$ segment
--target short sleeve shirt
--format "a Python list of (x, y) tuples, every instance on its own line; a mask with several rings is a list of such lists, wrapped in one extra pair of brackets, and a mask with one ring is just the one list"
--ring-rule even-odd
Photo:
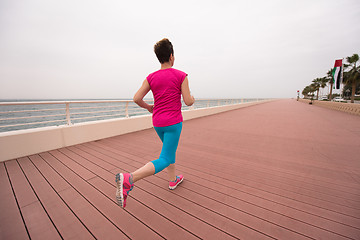
[(176, 124), (182, 122), (183, 118), (181, 112), (181, 86), (187, 74), (179, 70), (172, 68), (158, 70), (148, 75), (147, 80), (149, 84), (154, 97), (154, 106), (152, 120), (153, 118), (153, 125), (156, 127), (164, 127)]

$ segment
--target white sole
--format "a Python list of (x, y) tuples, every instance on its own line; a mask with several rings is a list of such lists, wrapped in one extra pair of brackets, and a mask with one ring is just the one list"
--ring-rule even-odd
[(124, 176), (121, 172), (119, 175), (119, 180), (118, 177), (117, 178), (118, 174), (116, 176), (117, 191), (116, 192), (116, 198), (118, 205), (119, 205), (123, 208), (124, 199), (123, 192), (123, 188)]

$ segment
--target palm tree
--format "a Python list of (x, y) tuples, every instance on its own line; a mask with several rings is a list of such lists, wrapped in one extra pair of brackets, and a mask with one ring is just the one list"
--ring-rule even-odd
[(349, 71), (345, 72), (344, 73), (343, 79), (344, 77), (344, 81), (347, 85), (351, 85), (352, 89), (351, 98), (351, 103), (354, 103), (355, 91), (357, 83), (358, 84), (360, 84), (360, 67), (358, 66), (356, 66), (357, 61), (359, 61), (359, 56), (358, 54), (354, 54), (350, 57), (347, 57), (346, 59), (349, 64), (345, 64), (345, 66), (346, 68), (351, 67), (351, 68)]
[(320, 78), (317, 78), (312, 81), (313, 83), (309, 86), (312, 86), (314, 90), (314, 92), (317, 91), (317, 95), (316, 99), (318, 99), (319, 92), (321, 80)]
[(311, 94), (315, 91), (311, 85), (306, 86), (303, 90), (302, 93), (306, 99), (307, 98), (308, 98), (310, 94)]
[(309, 93), (309, 86), (307, 86), (303, 89), (302, 94), (303, 96), (304, 94), (304, 98), (307, 98)]
[(319, 80), (320, 88), (325, 88), (327, 84), (328, 80), (326, 77), (321, 78)]
[(333, 100), (332, 99), (332, 94), (333, 84), (334, 82), (332, 72), (333, 72), (333, 68), (331, 68), (327, 73), (327, 74), (324, 78), (326, 79), (327, 83), (330, 83), (330, 92), (329, 101)]

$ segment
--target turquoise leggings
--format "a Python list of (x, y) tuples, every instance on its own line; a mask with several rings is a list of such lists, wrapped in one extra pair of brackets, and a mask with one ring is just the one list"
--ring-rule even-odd
[(154, 127), (158, 135), (163, 143), (162, 150), (159, 159), (157, 159), (153, 161), (150, 161), (154, 164), (155, 168), (155, 174), (161, 171), (170, 165), (175, 163), (176, 152), (178, 145), (179, 140), (182, 129), (182, 122), (179, 123), (165, 127)]

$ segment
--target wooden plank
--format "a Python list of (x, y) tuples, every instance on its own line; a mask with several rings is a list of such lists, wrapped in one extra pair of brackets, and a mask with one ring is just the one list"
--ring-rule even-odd
[(74, 214), (68, 207), (35, 167), (30, 160), (39, 161), (40, 157), (41, 156), (35, 155), (28, 158), (24, 158), (18, 161), (33, 188), (42, 204), (46, 210), (53, 222), (64, 239), (92, 239), (94, 238)]
[[(74, 172), (66, 166), (71, 166), (71, 159), (59, 151), (50, 151), (58, 161), (52, 162), (52, 166), (66, 179), (70, 182), (73, 187), (88, 201), (104, 216), (106, 216), (107, 222), (106, 224), (110, 226), (116, 227), (119, 231), (118, 235), (120, 235), (120, 230), (129, 237), (142, 239), (148, 237), (152, 239), (162, 238), (146, 226), (138, 222), (138, 220), (119, 207), (113, 200), (108, 198), (88, 183), (81, 177), (82, 175), (87, 176), (90, 171), (84, 168), (78, 163), (77, 172)], [(110, 231), (106, 236), (111, 236)], [(116, 231), (114, 230), (114, 236), (116, 236)]]
[(8, 170), (9, 176), (17, 199), (27, 228), (30, 236), (30, 238), (39, 239), (39, 238), (50, 239), (61, 239), (60, 235), (48, 216), (46, 212), (37, 198), (30, 185), (19, 166), (17, 161), (13, 160), (5, 163), (6, 167)]
[[(67, 161), (66, 163), (67, 167), (71, 169), (75, 172), (81, 174), (81, 177), (85, 179), (86, 180), (90, 179), (97, 176), (93, 173), (92, 172), (85, 169), (79, 164), (73, 161)], [(59, 153), (59, 151), (57, 150), (49, 151), (49, 153), (53, 155), (56, 159), (56, 157)]]
[[(183, 173), (189, 181), (196, 183), (197, 187), (204, 187), (219, 191), (226, 195), (232, 196), (254, 204), (258, 202), (258, 205), (264, 207), (269, 207), (269, 209), (275, 209), (283, 214), (289, 214), (288, 216), (302, 219), (303, 216), (304, 221), (312, 219), (313, 216), (319, 217), (326, 221), (330, 221), (359, 229), (360, 223), (360, 219), (349, 216), (312, 205), (300, 202), (293, 199), (281, 197), (264, 191), (260, 192), (255, 189), (245, 186), (240, 186), (232, 181), (227, 180), (216, 176), (180, 166), (177, 167), (179, 172)], [(311, 223), (316, 224), (321, 223), (321, 221), (314, 221)], [(209, 186), (208, 181), (212, 182)]]
[[(234, 219), (227, 217), (227, 214), (223, 214), (218, 211), (214, 206), (210, 208), (205, 205), (199, 198), (195, 199), (191, 199), (182, 197), (173, 193), (170, 190), (166, 189), (167, 185), (163, 185), (161, 188), (153, 184), (152, 183), (155, 177), (149, 177), (149, 179), (144, 180), (137, 182), (137, 187), (142, 189), (146, 189), (150, 193), (156, 192), (156, 194), (152, 194), (157, 198), (168, 203), (192, 216), (197, 218), (202, 221), (221, 230), (222, 231), (238, 238), (258, 239), (271, 238), (277, 238), (272, 234), (266, 233), (263, 228), (253, 228), (246, 220), (241, 222), (239, 221), (234, 221)], [(298, 239), (307, 239), (299, 235), (290, 233), (283, 231), (283, 236), (292, 236), (296, 235)], [(257, 222), (260, 223), (261, 221)]]
[[(297, 192), (293, 191), (290, 187), (280, 186), (263, 181), (251, 179), (247, 177), (239, 175), (235, 175), (237, 170), (224, 170), (220, 174), (219, 171), (213, 169), (204, 164), (196, 163), (186, 160), (184, 160), (178, 165), (185, 166), (188, 168), (195, 169), (200, 169), (201, 172), (210, 174), (233, 182), (240, 185), (239, 187), (244, 187), (242, 186), (253, 188), (254, 190), (267, 192), (287, 198), (319, 207), (332, 211), (345, 214), (349, 216), (353, 216), (355, 217), (360, 215), (360, 209), (351, 206), (358, 206), (354, 201), (345, 201), (341, 199), (333, 197), (331, 201), (324, 197), (315, 196), (307, 194), (302, 194), (301, 191)], [(178, 153), (184, 159), (193, 159), (194, 155), (190, 156), (186, 154)]]
[[(105, 170), (110, 171), (114, 169), (115, 168), (114, 165), (107, 163), (109, 162), (104, 161), (101, 159), (95, 156), (90, 154), (83, 151), (81, 151), (79, 155), (80, 156), (90, 162), (95, 164)], [(77, 147), (81, 145), (77, 145), (67, 148), (74, 152), (78, 154), (77, 151), (78, 148)]]
[[(77, 178), (76, 176), (72, 176), (67, 178), (61, 175), (65, 166), (56, 159), (49, 153), (40, 153), (41, 159), (37, 159), (37, 161), (33, 161), (36, 167), (40, 169), (46, 179), (48, 179), (50, 184), (53, 186), (60, 196), (74, 213), (91, 233), (94, 237), (98, 239), (102, 239), (106, 238), (110, 239), (117, 238), (125, 239), (129, 238), (125, 235), (117, 228), (93, 206), (91, 202), (87, 201), (71, 184), (73, 180), (72, 178)], [(55, 178), (48, 178), (52, 175), (59, 175), (62, 177), (57, 180), (67, 182), (71, 187), (59, 191), (55, 188), (57, 183), (52, 182)]]
[[(274, 225), (270, 227), (271, 231), (266, 232), (266, 228), (264, 227), (267, 223), (260, 218), (255, 219), (252, 215), (248, 215), (245, 217), (240, 217), (245, 213), (236, 211), (235, 215), (237, 219), (232, 218), (235, 222), (244, 224), (246, 226), (251, 229), (257, 229), (258, 232), (265, 232), (268, 236), (272, 236), (276, 238), (280, 236), (284, 237), (293, 238), (300, 238), (302, 235), (296, 232), (290, 231), (285, 228), (279, 227), (278, 225)], [(193, 195), (189, 194), (192, 195), (188, 198), (186, 196), (182, 196), (182, 199), (197, 199), (196, 203), (201, 203), (201, 206), (204, 206), (209, 199), (205, 198), (201, 198), (201, 196), (197, 195)], [(220, 214), (220, 218), (223, 216), (229, 215), (229, 212), (233, 212), (235, 211), (223, 210), (226, 211)], [(220, 209), (225, 206), (220, 205), (215, 209)], [(113, 146), (113, 152), (119, 151)], [(273, 233), (280, 234), (277, 236), (271, 235)], [(231, 229), (226, 229), (226, 232), (231, 232)], [(210, 207), (203, 210), (205, 211), (212, 208)], [(108, 142), (107, 147), (112, 147)], [(155, 182), (158, 178), (152, 178)], [(213, 205), (217, 202), (213, 202), (209, 205)], [(152, 191), (161, 191), (155, 189)], [(184, 203), (181, 205), (190, 205)], [(215, 211), (219, 214), (219, 210)], [(167, 197), (162, 199), (169, 199)], [(227, 225), (232, 225), (228, 223)], [(96, 143), (99, 144), (101, 143)], [(173, 202), (175, 201), (170, 201)]]
[[(115, 150), (115, 147), (113, 151), (117, 151), (119, 150)], [(282, 233), (283, 236), (287, 234)], [(203, 201), (198, 201), (201, 202), (203, 203)], [(106, 146), (109, 147), (109, 145)], [(259, 225), (261, 225), (260, 223)], [(280, 230), (279, 232), (281, 232)], [(165, 186), (166, 188), (166, 185)], [(154, 189), (154, 191), (155, 191), (155, 190)], [(205, 199), (205, 201), (206, 201), (206, 200)]]
[[(352, 192), (339, 191), (338, 189), (326, 188), (322, 186), (318, 187), (313, 184), (304, 184), (295, 180), (281, 177), (278, 172), (258, 172), (258, 170), (254, 168), (248, 168), (240, 163), (237, 163), (238, 156), (230, 157), (221, 157), (221, 161), (216, 161), (219, 157), (216, 153), (218, 149), (217, 147), (213, 146), (213, 150), (208, 149), (203, 153), (203, 157), (206, 157), (206, 160), (200, 160), (195, 164), (198, 166), (203, 166), (206, 161), (213, 161), (211, 168), (212, 167), (218, 169), (222, 166), (226, 166), (226, 168), (223, 167), (223, 171), (227, 174), (233, 175), (235, 171), (238, 175), (245, 179), (254, 182), (258, 182), (264, 184), (276, 186), (285, 190), (296, 192), (300, 192), (304, 195), (312, 196), (324, 200), (332, 202), (341, 202), (345, 201), (349, 204), (359, 202), (360, 196), (354, 192), (359, 190), (357, 188)], [(327, 170), (330, 175), (336, 176), (338, 171), (332, 170), (334, 171)], [(192, 150), (187, 148), (186, 155)], [(278, 164), (275, 160), (273, 163), (268, 165)], [(182, 152), (180, 152), (178, 157), (182, 157)]]
[[(304, 232), (309, 233), (307, 232), (311, 232), (314, 234), (318, 236), (320, 236), (316, 234), (325, 235), (329, 234), (329, 237), (341, 238), (343, 236), (341, 235), (335, 236), (338, 234), (331, 233), (325, 230), (320, 229), (310, 230), (313, 229), (313, 226), (307, 224), (300, 221), (295, 221), (291, 218), (289, 218), (286, 222), (286, 219), (283, 219), (283, 222), (286, 227), (286, 225), (288, 226), (287, 229), (290, 229), (290, 226), (294, 226), (292, 227), (293, 229), (295, 225), (295, 231), (296, 229), (300, 230), (299, 229), (305, 234)], [(271, 212), (269, 213), (265, 213), (264, 212), (265, 216), (270, 214), (271, 216)], [(116, 147), (112, 147), (114, 148), (113, 151), (119, 151), (115, 149), (117, 148)], [(278, 215), (277, 217), (275, 213), (275, 217), (279, 218), (280, 217), (282, 216)], [(346, 232), (346, 228), (345, 226), (344, 232)], [(256, 209), (253, 212), (255, 215)], [(108, 142), (107, 147), (109, 147), (109, 143)], [(353, 232), (354, 232), (354, 229), (352, 229), (350, 228)], [(283, 235), (285, 234), (281, 233), (279, 233)], [(281, 225), (281, 222), (278, 224)], [(355, 229), (355, 233), (356, 235), (356, 231)], [(258, 209), (262, 210), (261, 208)]]
[[(359, 229), (356, 228), (356, 221), (358, 220), (353, 218), (351, 222), (349, 223), (354, 225), (354, 227), (344, 225), (344, 224), (328, 221), (325, 219), (321, 219), (323, 220), (320, 225), (320, 227), (318, 224), (318, 232), (316, 229), (312, 230), (313, 228), (312, 224), (317, 223), (318, 218), (314, 218), (314, 216), (310, 215), (305, 215), (302, 221), (297, 222), (298, 225), (300, 225), (299, 228), (300, 229), (304, 232), (308, 233), (309, 232), (313, 232), (313, 234), (319, 234), (321, 235), (316, 235), (317, 237), (322, 236), (327, 234), (331, 234), (328, 236), (331, 237), (339, 238), (342, 236), (355, 237), (359, 235)], [(107, 139), (106, 141), (102, 141), (98, 144), (107, 144), (107, 147), (111, 146), (110, 143), (111, 143), (111, 139)], [(288, 213), (290, 209), (286, 209), (285, 208), (284, 213)], [(291, 218), (289, 222), (284, 222), (287, 224), (291, 224), (292, 220)], [(297, 214), (300, 215), (303, 213), (298, 211)], [(118, 149), (115, 145), (112, 149)], [(311, 224), (306, 225), (306, 221), (307, 221)], [(305, 224), (304, 228), (300, 226), (303, 225)], [(125, 149), (121, 148), (121, 152)], [(338, 232), (333, 232), (335, 230)], [(290, 217), (294, 217), (292, 216), (290, 215)]]
[[(272, 181), (277, 181), (273, 184), (284, 183), (291, 188), (300, 187), (300, 191), (303, 187), (308, 193), (308, 195), (313, 195), (318, 193), (322, 193), (326, 194), (325, 197), (328, 201), (328, 196), (337, 196), (344, 200), (357, 201), (360, 199), (360, 195), (353, 193), (357, 191), (360, 192), (360, 187), (355, 188), (351, 188), (342, 186), (335, 188), (333, 183), (318, 184), (317, 180), (314, 185), (314, 181), (305, 181), (308, 179), (304, 176), (300, 178), (302, 180), (294, 179), (292, 175), (287, 174), (286, 176), (281, 172), (268, 169), (264, 168), (261, 172), (259, 169), (260, 165), (247, 164), (246, 161), (243, 161), (236, 156), (236, 161), (231, 162), (231, 167), (234, 168), (238, 171), (238, 175), (242, 175), (242, 178), (251, 172), (251, 177), (255, 178), (256, 180), (260, 179), (270, 185)], [(115, 144), (114, 148), (120, 144), (119, 142), (112, 139), (106, 139), (101, 143), (105, 143)], [(198, 155), (202, 155), (203, 158), (208, 156), (206, 162), (209, 158), (213, 158), (218, 154), (210, 153), (206, 152)], [(126, 151), (123, 147), (127, 143), (121, 142), (121, 150)], [(144, 143), (138, 142), (136, 143), (144, 147)], [(191, 149), (186, 149), (187, 154), (193, 150)], [(268, 167), (274, 164), (268, 163)], [(191, 159), (190, 157), (184, 158), (182, 159)], [(225, 157), (225, 159), (230, 159), (229, 157)], [(195, 158), (199, 158), (198, 156), (194, 156)], [(277, 159), (272, 160), (277, 162)], [(197, 164), (200, 166), (202, 163)], [(250, 181), (254, 181), (253, 179)]]
[(11, 185), (9, 181), (5, 166), (2, 161), (0, 164), (0, 187), (1, 185), (0, 198), (1, 205), (0, 212), (1, 212), (0, 217), (0, 239), (29, 239), (24, 223), (13, 192)]
[[(270, 169), (269, 173), (280, 172), (286, 176), (296, 177), (301, 182), (305, 182), (318, 185), (320, 188), (324, 186), (331, 188), (335, 185), (337, 189), (341, 188), (346, 189), (345, 192), (354, 194), (354, 191), (360, 192), (359, 184), (352, 184), (348, 182), (345, 184), (336, 183), (337, 179), (322, 178), (316, 175), (302, 174), (297, 171), (303, 164), (325, 168), (330, 165), (328, 161), (313, 161), (310, 154), (308, 161), (304, 163), (303, 155), (303, 148), (298, 147), (298, 140), (288, 140), (292, 149), (296, 150), (292, 155), (285, 159), (280, 159), (275, 157), (269, 158), (269, 155), (265, 157), (257, 157), (256, 154), (262, 151), (250, 152), (248, 147), (259, 147), (259, 140), (264, 139), (253, 135), (248, 134), (244, 136), (244, 134), (235, 133), (237, 138), (226, 142), (226, 146), (222, 145), (221, 150), (225, 147), (229, 146), (226, 151), (216, 152), (212, 154), (221, 158), (226, 157), (229, 153), (234, 152), (233, 156), (237, 161), (232, 163), (243, 167), (252, 166), (252, 171), (263, 173)], [(192, 151), (200, 151), (200, 155), (206, 154), (208, 149), (216, 148), (219, 144), (219, 141), (223, 142), (233, 133), (229, 132), (224, 137), (211, 131), (205, 131), (197, 125), (192, 127), (192, 121), (184, 122), (184, 131), (191, 127), (191, 131), (195, 137), (188, 138), (187, 142), (183, 141), (179, 144), (179, 152), (183, 151), (187, 152)], [(161, 144), (157, 143), (157, 138), (156, 134), (147, 138), (142, 137), (138, 137), (139, 135), (132, 134), (126, 137), (120, 136), (101, 140), (100, 143), (112, 142), (117, 144), (121, 150), (130, 153), (136, 151), (141, 151), (150, 155), (156, 148), (161, 149)], [(216, 141), (214, 145), (209, 140), (203, 145), (208, 148), (201, 150), (193, 147), (193, 144), (197, 144), (203, 139), (207, 139), (216, 134)], [(246, 147), (247, 155), (245, 151), (237, 151), (245, 144), (250, 145)], [(273, 143), (275, 139), (267, 137), (266, 144)], [(338, 170), (339, 166), (333, 163), (333, 167), (328, 169)], [(352, 165), (349, 170), (359, 169)], [(284, 170), (285, 165), (289, 165), (290, 169)], [(313, 143), (308, 143), (309, 147), (313, 147)], [(297, 163), (293, 168), (289, 164)], [(301, 156), (298, 156), (298, 151), (302, 151)], [(157, 153), (152, 157), (156, 158), (159, 154)], [(151, 132), (155, 130), (146, 130), (145, 132)], [(183, 132), (181, 139), (185, 138)], [(276, 151), (274, 155), (279, 154)], [(341, 166), (343, 170), (343, 164)]]
[[(282, 166), (285, 164), (283, 160), (275, 158), (255, 158), (253, 154), (250, 156), (249, 154), (245, 155), (241, 152), (236, 151), (235, 155), (236, 161), (232, 161), (231, 164), (235, 167), (239, 167), (239, 175), (243, 175), (243, 173), (251, 172), (253, 176), (254, 174), (261, 178), (266, 177), (269, 179), (273, 179), (279, 182), (284, 182), (291, 185), (297, 185), (302, 187), (304, 186), (315, 192), (323, 192), (334, 195), (339, 195), (344, 198), (346, 195), (350, 195), (350, 198), (355, 200), (360, 199), (360, 189), (359, 184), (354, 185), (348, 184), (347, 185), (337, 184), (333, 181), (319, 178), (316, 176), (309, 175), (287, 170), (283, 170)], [(105, 139), (101, 143), (112, 143), (118, 145), (122, 151), (128, 151), (122, 146), (126, 145), (143, 146), (138, 150), (149, 151), (161, 147), (153, 144), (154, 140), (144, 141), (145, 139), (141, 138), (142, 142), (137, 139), (130, 139), (135, 142), (125, 141), (121, 141), (120, 137)], [(207, 151), (198, 152), (200, 150), (194, 150), (193, 145), (183, 150), (181, 145), (179, 152), (194, 152), (194, 153), (198, 159), (200, 154), (205, 159), (204, 153), (208, 155)], [(219, 153), (212, 153), (211, 157), (216, 156), (223, 159), (226, 158), (230, 159), (230, 157), (223, 154), (219, 157)], [(198, 142), (201, 140), (194, 138), (194, 143)], [(216, 148), (216, 147), (207, 142), (206, 144)], [(158, 155), (154, 154), (152, 158), (155, 159)], [(291, 169), (298, 169), (298, 166), (295, 166)], [(233, 149), (226, 151), (228, 152), (233, 150), (235, 146), (233, 146)], [(337, 165), (335, 169), (340, 169)], [(300, 162), (297, 158), (296, 162)], [(264, 162), (265, 159), (269, 161)]]
[[(176, 209), (171, 209), (171, 205), (166, 207), (167, 211), (174, 213), (174, 211), (178, 213), (173, 218), (169, 218), (164, 215), (160, 215), (156, 210), (154, 212), (154, 202), (159, 201), (155, 199), (150, 195), (145, 192), (139, 194), (145, 195), (146, 199), (153, 199), (151, 204), (147, 204), (143, 197), (139, 198), (137, 193), (142, 190), (138, 188), (138, 191), (131, 192), (131, 196), (130, 199), (134, 199), (136, 201), (130, 200), (133, 203), (125, 209), (136, 216), (141, 220), (158, 232), (167, 239), (174, 239), (178, 238), (183, 239), (191, 239), (195, 236), (184, 230), (185, 227), (194, 223), (197, 219), (191, 219), (191, 217), (186, 220), (187, 224), (179, 226), (183, 221), (179, 223), (178, 219), (185, 214)], [(97, 172), (101, 178), (96, 178), (89, 180), (92, 184), (97, 186), (97, 188), (109, 197), (113, 198), (114, 194), (114, 183), (113, 185), (114, 173), (99, 171), (95, 168), (92, 170)], [(212, 238), (222, 237), (224, 240), (227, 236), (223, 233), (214, 229), (211, 234)], [(88, 153), (75, 147), (71, 147), (70, 149), (82, 156), (87, 156)], [(79, 159), (75, 156), (73, 158), (81, 161), (83, 166), (90, 168), (92, 168), (91, 164)], [(203, 235), (199, 238), (207, 237)], [(165, 203), (162, 203), (163, 206)], [(207, 235), (208, 231), (206, 231)]]
[[(166, 239), (199, 239), (199, 237), (192, 233), (184, 229), (181, 225), (180, 227), (178, 222), (170, 221), (171, 219), (166, 218), (155, 211), (149, 206), (145, 205), (143, 199), (139, 199), (136, 194), (135, 197), (131, 192), (131, 197), (129, 197), (131, 203), (130, 206), (127, 206), (126, 211), (135, 216), (142, 222), (158, 233)], [(97, 177), (90, 180), (89, 182), (95, 187), (109, 198), (114, 198), (114, 185), (109, 183), (98, 177)]]
[[(281, 206), (276, 206), (267, 204), (261, 201), (252, 201), (246, 202), (242, 200), (234, 198), (234, 191), (231, 192), (231, 195), (225, 194), (221, 191), (215, 191), (210, 189), (210, 185), (216, 189), (220, 185), (212, 182), (207, 182), (206, 185), (199, 186), (197, 182), (190, 182), (186, 181), (186, 184), (183, 184), (181, 190), (176, 192), (178, 194), (182, 197), (194, 200), (200, 197), (204, 199), (196, 202), (202, 202), (203, 207), (207, 203), (209, 208), (215, 208), (218, 212), (222, 212), (226, 216), (238, 221), (243, 221), (244, 218), (239, 213), (245, 213), (260, 220), (254, 220), (254, 224), (264, 221), (267, 222), (259, 226), (268, 225), (271, 232), (277, 229), (271, 225), (273, 224), (297, 233), (311, 237), (316, 239), (320, 238), (333, 239), (357, 238), (360, 234), (360, 229), (329, 221), (308, 214), (304, 216), (302, 212), (294, 212), (288, 208), (283, 210)], [(167, 183), (167, 177), (165, 173), (161, 173), (157, 176), (162, 177), (153, 181), (154, 184), (159, 185), (163, 185)], [(280, 233), (283, 238), (287, 235)]]
[[(173, 196), (168, 189), (166, 191), (167, 186), (165, 184), (164, 188), (157, 188), (153, 185), (148, 185), (147, 182), (152, 180), (147, 180), (139, 181), (137, 185), (140, 189), (158, 193), (156, 197), (163, 201), (172, 205), (184, 211), (194, 217), (195, 216), (200, 220), (206, 222), (210, 225), (216, 227), (224, 232), (231, 234), (233, 236), (240, 237), (236, 234), (240, 234), (245, 237), (256, 238), (264, 238), (271, 237), (266, 235), (247, 226), (242, 225), (212, 211), (208, 209), (203, 208), (199, 205), (193, 204), (182, 198), (171, 199)], [(138, 163), (135, 167), (133, 163), (121, 167), (127, 171), (134, 170), (142, 165)], [(115, 152), (119, 150), (113, 149), (111, 154), (105, 150), (106, 146), (101, 146), (104, 148), (97, 148), (98, 151), (116, 157)], [(99, 143), (94, 144), (90, 144), (94, 146), (99, 144)], [(152, 190), (148, 190), (149, 187)]]
[[(243, 187), (247, 188), (249, 187), (258, 192), (258, 189), (264, 193), (258, 193), (261, 195), (265, 193), (272, 193), (272, 195), (276, 197), (281, 196), (287, 199), (293, 200), (297, 201), (301, 203), (307, 203), (312, 206), (314, 205), (318, 207), (328, 209), (326, 210), (334, 211), (341, 214), (345, 213), (349, 216), (357, 216), (358, 214), (356, 209), (345, 206), (342, 203), (339, 207), (339, 203), (334, 203), (327, 201), (322, 200), (294, 192), (289, 192), (275, 185), (275, 187), (272, 185), (264, 183), (260, 183), (245, 179), (241, 176), (240, 178), (236, 176), (237, 177), (225, 177), (225, 180), (231, 184), (242, 184), (234, 187), (236, 188)], [(195, 164), (190, 160), (183, 160), (181, 164), (176, 164), (179, 166), (185, 166), (190, 169), (202, 169), (200, 170), (211, 174), (211, 176), (218, 176), (218, 171), (211, 169), (206, 163), (200, 164), (202, 163)], [(182, 157), (182, 153), (177, 154), (184, 159), (197, 159), (198, 162), (201, 157), (199, 156), (186, 154)], [(107, 141), (107, 145), (101, 145), (105, 149), (114, 152), (119, 152), (118, 148), (112, 147)], [(136, 156), (132, 156), (128, 153), (126, 153), (128, 158), (133, 160), (136, 159), (138, 160)], [(121, 156), (126, 155), (121, 150)], [(98, 144), (102, 144), (99, 142), (95, 143)], [(206, 161), (210, 160), (208, 157)], [(185, 164), (184, 161), (188, 161)], [(92, 145), (95, 145), (93, 142)], [(116, 156), (113, 157), (116, 158)]]
[[(202, 146), (197, 145), (194, 143), (195, 146), (186, 148), (186, 152), (189, 153), (194, 153), (194, 155), (197, 155), (203, 151), (204, 157), (203, 159), (207, 159), (209, 156), (211, 160), (218, 158), (225, 159), (223, 160), (228, 160), (233, 159), (233, 162), (229, 161), (229, 163), (227, 163), (232, 165), (230, 166), (236, 167), (240, 170), (242, 169), (241, 156), (241, 152), (237, 153), (235, 152), (232, 154), (233, 156), (220, 153), (219, 152), (221, 148), (216, 147), (209, 144), (209, 146), (205, 148), (202, 148)], [(263, 165), (265, 168), (266, 164), (270, 166), (275, 165), (281, 165), (281, 159), (270, 159), (273, 161), (268, 161), (267, 163)], [(301, 168), (303, 166), (298, 164), (293, 164), (292, 168), (297, 170)], [(252, 169), (255, 173), (252, 175), (257, 175), (258, 169), (253, 167)], [(218, 165), (221, 165), (221, 162), (214, 162), (214, 167)], [(330, 172), (332, 174), (336, 174), (335, 170)], [(258, 160), (256, 158), (252, 160), (255, 162)], [(247, 166), (245, 164), (244, 169), (246, 170)], [(331, 170), (325, 170), (329, 172)], [(260, 172), (261, 175), (264, 172)], [(355, 193), (351, 193), (349, 194), (353, 194)], [(304, 176), (306, 176), (305, 173)]]
[[(170, 219), (189, 231), (198, 236), (205, 239), (227, 239), (231, 237), (228, 234), (213, 226), (198, 218), (185, 212), (180, 209), (175, 207), (170, 203), (165, 202), (140, 188), (136, 187), (131, 193), (129, 201), (133, 200), (132, 198), (136, 199), (137, 201), (141, 201), (144, 205), (148, 206), (160, 214)], [(110, 156), (112, 154), (100, 148), (95, 150), (94, 151), (95, 147), (88, 148), (83, 145), (82, 144), (81, 149), (90, 153), (110, 163), (117, 165), (119, 165), (119, 162)], [(126, 208), (130, 211), (135, 211), (137, 205), (133, 206), (129, 203)], [(260, 239), (267, 239), (266, 236), (260, 236), (256, 236)], [(120, 170), (118, 169), (113, 170), (113, 175)], [(134, 170), (133, 166), (131, 169)]]
[[(269, 200), (268, 203), (279, 203), (280, 205), (276, 205), (276, 209), (281, 210), (283, 205), (285, 205), (283, 212), (285, 214), (289, 213), (289, 209), (298, 209), (300, 214), (304, 212), (313, 215), (324, 216), (325, 219), (329, 218), (333, 221), (345, 225), (348, 225), (356, 228), (360, 224), (360, 220), (356, 218), (331, 211), (311, 205), (300, 202), (293, 199), (287, 198), (281, 198), (280, 196), (263, 191), (264, 192), (259, 192), (254, 189), (248, 187), (242, 184), (241, 187), (233, 181), (224, 179), (211, 174), (205, 173), (194, 169), (188, 168), (178, 164), (177, 167), (185, 173), (189, 173), (192, 175), (197, 176), (197, 181), (204, 182), (204, 186), (206, 186), (206, 179), (213, 179), (216, 181), (225, 181), (226, 183), (232, 189), (227, 189), (227, 191), (240, 190), (245, 193), (249, 193), (248, 196), (258, 196), (258, 199), (262, 199)], [(197, 159), (197, 156), (187, 157), (193, 159)], [(223, 187), (223, 185), (217, 185), (217, 189)], [(106, 143), (109, 145), (111, 142), (109, 138)], [(346, 226), (345, 226), (343, 231), (347, 232)], [(254, 201), (254, 198), (251, 198), (250, 202)], [(184, 166), (188, 166), (188, 164), (184, 164)], [(313, 222), (318, 222), (316, 221), (310, 221)], [(261, 207), (263, 203), (262, 201)], [(351, 227), (350, 230), (351, 233)]]
[[(251, 170), (253, 176), (270, 175), (269, 178), (272, 176), (278, 181), (296, 185), (301, 187), (304, 182), (308, 184), (306, 187), (314, 191), (323, 191), (322, 187), (327, 187), (326, 190), (330, 190), (338, 191), (341, 189), (343, 193), (352, 196), (356, 199), (360, 194), (360, 190), (358, 188), (359, 184), (347, 184), (337, 184), (336, 181), (331, 182), (331, 178), (317, 178), (315, 182), (312, 175), (307, 174), (311, 168), (312, 172), (316, 169), (326, 172), (333, 176), (336, 174), (343, 174), (344, 170), (339, 170), (339, 166), (335, 166), (331, 168), (326, 168), (326, 164), (322, 164), (322, 167), (317, 167), (307, 164), (304, 159), (300, 159), (300, 156), (294, 156), (290, 158), (296, 160), (296, 163), (288, 160), (285, 161), (278, 157), (270, 157), (268, 156), (259, 158), (251, 154), (251, 157), (243, 151), (225, 148), (227, 153), (223, 153), (225, 147), (219, 147), (214, 144), (208, 143), (208, 147), (198, 146), (197, 147), (191, 146), (187, 146), (184, 150), (184, 152), (197, 154), (204, 153), (204, 157), (210, 156), (213, 158), (220, 158), (235, 167), (237, 167), (244, 172)], [(299, 170), (306, 166), (303, 172)], [(222, 163), (219, 162), (213, 162), (218, 165)], [(196, 142), (192, 144), (196, 146)], [(316, 173), (313, 177), (317, 177)], [(323, 192), (328, 193), (328, 191)], [(287, 180), (292, 182), (285, 181)]]
[[(97, 161), (95, 165), (95, 163), (91, 162), (83, 157), (90, 155), (74, 147), (71, 147), (67, 149), (61, 149), (60, 151), (67, 156), (73, 160), (80, 164), (85, 168), (93, 172), (97, 173), (98, 177), (94, 178), (88, 181), (94, 186), (98, 186), (96, 188), (110, 199), (114, 199), (115, 193), (115, 185), (114, 181), (115, 175), (100, 166), (103, 161)], [(127, 209), (132, 215), (137, 216), (138, 219), (146, 225), (150, 227), (156, 232), (160, 233), (160, 235), (166, 238), (172, 238), (175, 236), (182, 236), (183, 238), (190, 239), (194, 238), (194, 236), (190, 234), (183, 229), (169, 221), (151, 211), (147, 208), (140, 204), (137, 204), (137, 207), (135, 208), (135, 212), (130, 211), (127, 207)], [(108, 165), (109, 163), (105, 164)], [(115, 166), (111, 167), (114, 168)]]

